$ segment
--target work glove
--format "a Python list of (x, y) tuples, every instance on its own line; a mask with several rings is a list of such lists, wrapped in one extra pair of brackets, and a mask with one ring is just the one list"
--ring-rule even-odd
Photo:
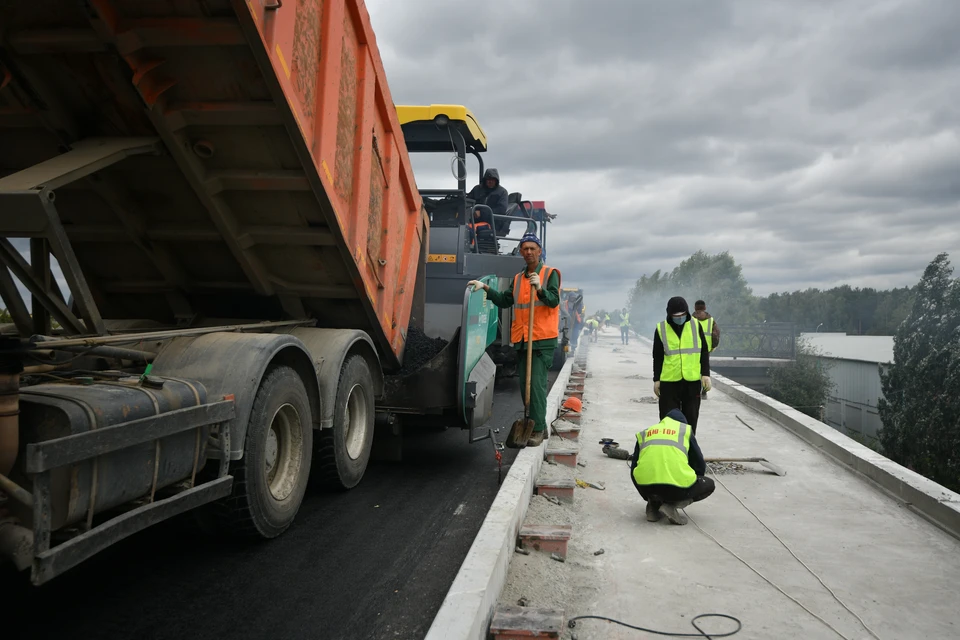
[(659, 399), (660, 395), (660, 381), (655, 381), (654, 384), (654, 392), (655, 394)]
[(537, 290), (541, 290), (541, 283), (540, 279), (539, 274), (534, 273), (529, 275), (529, 283), (534, 286)]
[(711, 380), (709, 376), (702, 376), (701, 381), (704, 392), (708, 392), (712, 389), (712, 385)]
[(472, 280), (467, 283), (468, 287), (472, 287), (473, 291), (475, 292), (485, 288), (485, 285), (481, 282), (476, 280)]

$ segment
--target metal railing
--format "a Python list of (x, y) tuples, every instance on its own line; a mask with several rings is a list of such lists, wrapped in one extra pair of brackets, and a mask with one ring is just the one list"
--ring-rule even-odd
[[(484, 219), (493, 219), (494, 233), (498, 244), (504, 241), (516, 242), (518, 247), (523, 235), (517, 237), (496, 235), (497, 221), (507, 221), (511, 223), (525, 223), (525, 229), (524, 233), (528, 233), (532, 230), (537, 233), (544, 251), (546, 250), (547, 219), (537, 220), (531, 217), (524, 217), (502, 214), (493, 214), (489, 207), (485, 205), (474, 205), (473, 209), (482, 209), (488, 212)], [(476, 253), (481, 253), (479, 243), (475, 240), (472, 245), (471, 252)], [(523, 201), (518, 211), (532, 211), (532, 207), (528, 210), (522, 206), (530, 201)], [(504, 253), (498, 249), (498, 255), (512, 255), (509, 253)]]

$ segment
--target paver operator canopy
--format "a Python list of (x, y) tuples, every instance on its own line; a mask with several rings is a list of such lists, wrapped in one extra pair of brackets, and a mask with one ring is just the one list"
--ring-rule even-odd
[[(435, 104), (423, 106), (400, 105), (396, 107), (408, 152), (413, 153), (453, 153), (451, 169), (457, 180), (457, 189), (419, 189), (433, 226), (461, 226), (474, 221), (474, 208), (480, 209), (480, 218), (498, 229), (499, 240), (512, 240), (518, 244), (519, 237), (509, 238), (510, 218), (530, 218), (534, 208), (531, 202), (522, 200), (521, 193), (509, 193), (506, 211), (496, 212), (469, 198), (467, 156), (472, 155), (478, 162), (477, 183), (484, 184), (487, 171), (482, 155), (488, 150), (487, 137), (474, 114), (466, 106)], [(478, 244), (474, 249), (481, 253), (503, 254), (498, 241)], [(524, 231), (536, 233), (545, 243), (546, 230), (542, 220), (540, 226), (530, 223)], [(510, 255), (520, 255), (515, 251)]]

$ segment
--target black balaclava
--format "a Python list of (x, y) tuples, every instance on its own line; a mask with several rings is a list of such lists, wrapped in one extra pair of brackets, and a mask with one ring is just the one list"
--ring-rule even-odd
[(666, 309), (668, 322), (673, 314), (681, 312), (687, 313), (688, 319), (690, 314), (688, 304), (684, 298), (677, 296), (678, 297), (673, 297), (668, 301)]

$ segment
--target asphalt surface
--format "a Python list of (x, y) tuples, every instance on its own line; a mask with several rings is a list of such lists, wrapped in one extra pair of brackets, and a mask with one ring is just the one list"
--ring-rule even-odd
[[(39, 589), (28, 587), (18, 576), (0, 575), (0, 588), (14, 592), (2, 602), (6, 628), (24, 630), (29, 638), (137, 639), (300, 639), (421, 639), (428, 629), (498, 490), (497, 465), (490, 440), (470, 445), (464, 430), (419, 433), (405, 439), (402, 463), (372, 462), (361, 484), (350, 492), (309, 492), (293, 526), (276, 540), (254, 543), (218, 540), (199, 533), (188, 516), (163, 523), (124, 541)], [(516, 379), (497, 388), (493, 424), (501, 427), (501, 441), (513, 420), (523, 415)], [(517, 450), (506, 450), (502, 464), (504, 477)]]

